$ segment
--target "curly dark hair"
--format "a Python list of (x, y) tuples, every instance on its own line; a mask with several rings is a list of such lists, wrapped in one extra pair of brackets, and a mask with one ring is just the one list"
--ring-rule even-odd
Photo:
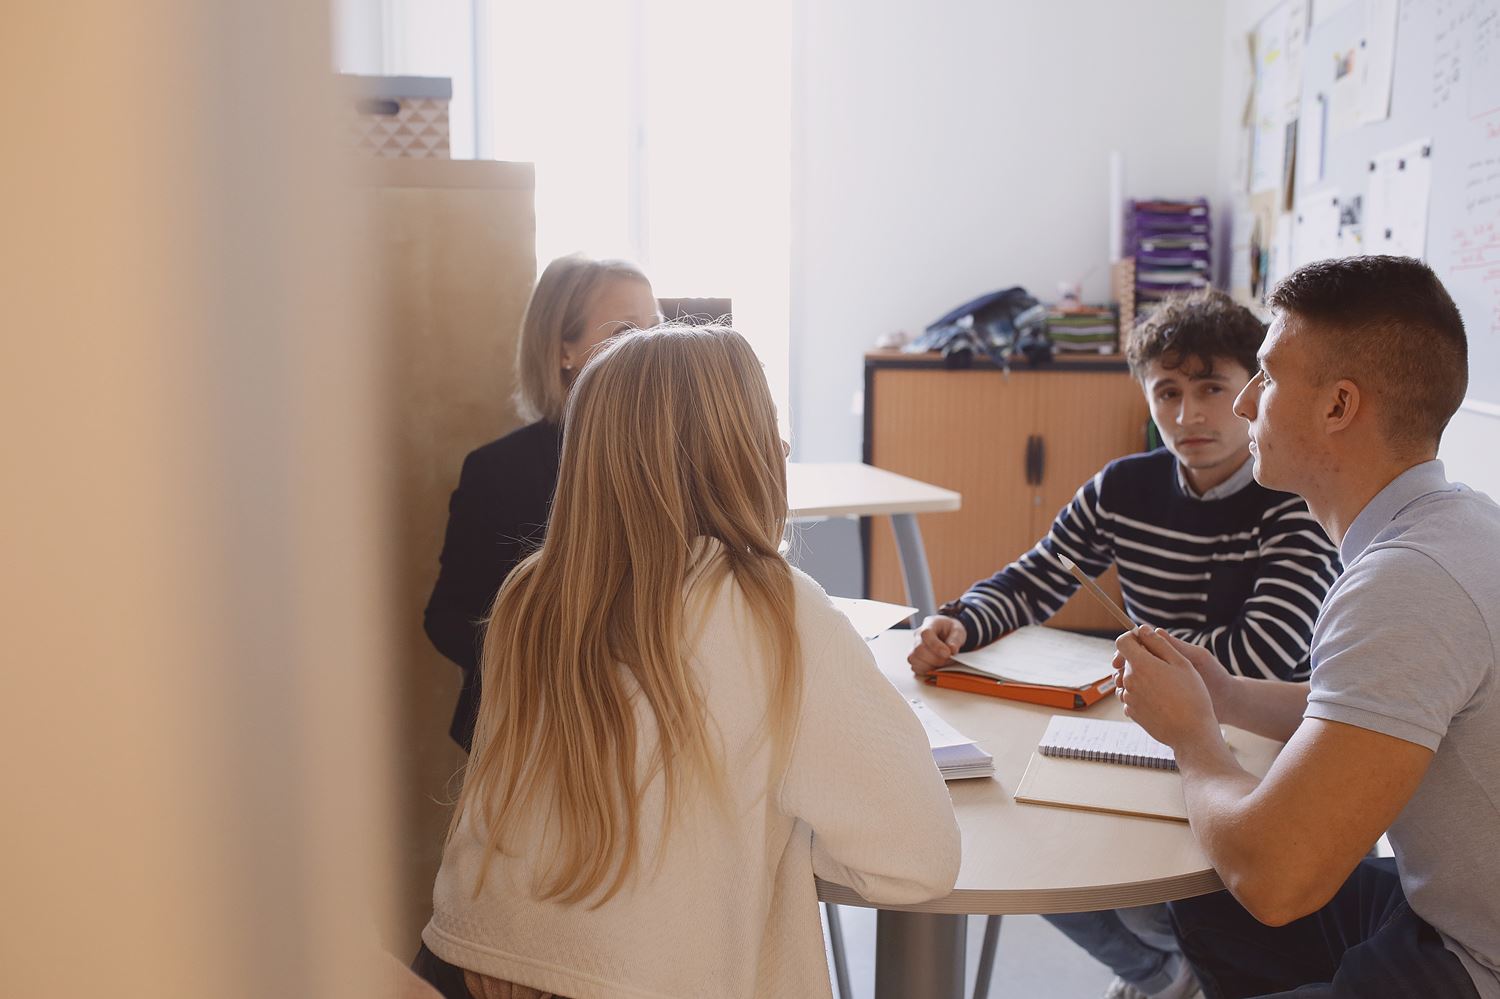
[(1212, 288), (1167, 297), (1150, 316), (1138, 323), (1127, 338), (1126, 357), (1132, 373), (1140, 381), (1150, 364), (1158, 360), (1169, 369), (1179, 368), (1189, 359), (1198, 359), (1205, 374), (1211, 374), (1216, 360), (1228, 358), (1238, 363), (1252, 375), (1258, 368), (1257, 353), (1266, 333), (1266, 326), (1252, 313), (1221, 291)]

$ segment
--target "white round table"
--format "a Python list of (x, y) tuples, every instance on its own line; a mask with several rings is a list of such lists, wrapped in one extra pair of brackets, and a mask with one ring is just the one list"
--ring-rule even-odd
[[(912, 675), (906, 661), (914, 633), (888, 632), (869, 643), (882, 670), (906, 697), (919, 697), (935, 712), (995, 757), (995, 778), (951, 781), (948, 785), (962, 834), (963, 861), (954, 891), (943, 898), (916, 905), (881, 909), (877, 937), (876, 999), (916, 996), (957, 997), (963, 995), (965, 915), (1044, 913), (1096, 910), (1157, 903), (1214, 892), (1223, 887), (1186, 823), (1016, 802), (1011, 798), (1049, 719), (1060, 709), (928, 686)], [(1235, 730), (1232, 740), (1244, 766), (1253, 772), (1265, 773), (1281, 744)], [(837, 904), (874, 907), (847, 887), (819, 881), (819, 899)], [(1123, 718), (1118, 700), (1110, 696), (1082, 712), (1090, 718)], [(1110, 642), (1100, 639), (1100, 655), (1107, 659), (1113, 650)]]

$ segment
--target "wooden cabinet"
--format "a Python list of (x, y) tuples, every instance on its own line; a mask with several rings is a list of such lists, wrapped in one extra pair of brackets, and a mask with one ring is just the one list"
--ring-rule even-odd
[[(864, 459), (872, 465), (961, 492), (961, 511), (919, 517), (938, 602), (955, 599), (974, 581), (992, 574), (1034, 545), (1080, 486), (1112, 459), (1142, 450), (1149, 413), (1142, 393), (1120, 358), (1063, 358), (1043, 368), (1012, 367), (1007, 373), (984, 361), (964, 370), (947, 370), (938, 358), (881, 351), (866, 355)], [(865, 529), (868, 594), (875, 599), (901, 602), (905, 593), (893, 536), (881, 523), (867, 524)], [(1071, 629), (1106, 630), (1115, 626), (1105, 610), (1080, 592), (1048, 623)], [(1100, 582), (1117, 599), (1120, 591), (1112, 568)]]

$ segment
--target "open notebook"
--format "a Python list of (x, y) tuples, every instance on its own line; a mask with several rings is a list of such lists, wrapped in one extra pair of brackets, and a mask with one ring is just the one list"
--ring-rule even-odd
[(1075, 710), (1083, 709), (1103, 698), (1115, 688), (1112, 661), (1114, 649), (1109, 641), (1038, 626), (1024, 627), (987, 646), (955, 654), (953, 662), (934, 671), (926, 682), (942, 687)]
[[(1181, 821), (1188, 820), (1182, 780), (1170, 749), (1153, 739), (1133, 722), (1061, 716), (1054, 715), (1013, 796), (1019, 802)], [(1264, 776), (1275, 757), (1276, 744), (1229, 728), (1223, 734), (1239, 762), (1252, 774)]]

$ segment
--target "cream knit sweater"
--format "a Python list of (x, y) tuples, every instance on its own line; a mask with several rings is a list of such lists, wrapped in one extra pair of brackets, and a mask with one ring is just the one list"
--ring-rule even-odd
[[(899, 904), (926, 900), (951, 891), (959, 868), (960, 840), (947, 791), (933, 763), (922, 728), (898, 692), (880, 674), (860, 637), (812, 579), (796, 572), (797, 619), (805, 663), (804, 695), (792, 757), (785, 773), (772, 773), (769, 747), (759, 733), (766, 706), (763, 657), (746, 602), (732, 582), (720, 587), (707, 608), (692, 658), (724, 749), (733, 797), (732, 817), (705, 801), (688, 801), (663, 837), (660, 778), (648, 786), (641, 813), (641, 861), (631, 882), (609, 902), (596, 908), (537, 901), (529, 889), (536, 865), (548, 855), (539, 821), (514, 856), (495, 856), (482, 895), (473, 896), (483, 848), (468, 818), (448, 846), (434, 889), (434, 914), (422, 937), (434, 954), (460, 967), (575, 999), (614, 997), (778, 997), (831, 996), (813, 874), (853, 887), (872, 902)], [(654, 725), (642, 708), (642, 732), (654, 739)]]

